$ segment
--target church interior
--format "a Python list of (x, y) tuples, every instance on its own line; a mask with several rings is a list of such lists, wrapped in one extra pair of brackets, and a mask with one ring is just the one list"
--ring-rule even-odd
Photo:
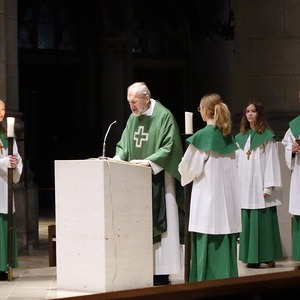
[[(18, 235), (19, 267), (14, 270), (14, 282), (0, 282), (0, 299), (57, 299), (83, 296), (87, 299), (117, 299), (146, 297), (159, 299), (159, 295), (147, 291), (145, 295), (113, 295), (101, 298), (93, 293), (65, 290), (57, 287), (56, 266), (52, 259), (56, 239), (49, 235), (49, 226), (56, 224), (55, 181), (55, 161), (93, 159), (102, 156), (104, 138), (111, 123), (117, 121), (111, 128), (106, 140), (106, 157), (113, 157), (115, 148), (130, 113), (126, 97), (126, 89), (134, 81), (143, 81), (147, 83), (154, 98), (160, 100), (173, 114), (185, 139), (185, 112), (192, 112), (194, 133), (205, 126), (197, 110), (201, 97), (208, 92), (218, 92), (231, 110), (234, 133), (238, 130), (243, 109), (250, 99), (263, 103), (270, 125), (277, 136), (283, 182), (283, 203), (279, 209), (279, 217), (284, 255), (275, 268), (248, 269), (239, 262), (239, 273), (244, 282), (240, 283), (230, 281), (231, 291), (218, 292), (219, 299), (233, 299), (242, 295), (253, 300), (261, 290), (260, 299), (274, 294), (286, 293), (286, 289), (297, 291), (295, 286), (300, 277), (296, 270), (300, 262), (291, 261), (291, 217), (288, 211), (290, 173), (284, 162), (284, 151), (281, 142), (290, 120), (299, 115), (300, 63), (298, 56), (300, 49), (300, 1), (289, 0), (77, 0), (0, 0), (0, 96), (7, 102), (7, 115), (16, 117), (16, 138), (24, 164), (22, 180), (14, 186)], [(213, 293), (203, 291), (203, 298), (199, 286), (184, 287), (184, 271), (171, 279), (171, 286), (177, 286), (169, 296), (185, 291), (180, 299), (212, 299)], [(204, 285), (203, 289), (219, 290), (226, 282), (221, 281)], [(163, 299), (168, 299), (168, 287), (162, 287)], [(247, 284), (247, 279), (258, 288), (256, 294)], [(263, 290), (267, 285), (269, 293)], [(241, 294), (233, 295), (240, 289)]]

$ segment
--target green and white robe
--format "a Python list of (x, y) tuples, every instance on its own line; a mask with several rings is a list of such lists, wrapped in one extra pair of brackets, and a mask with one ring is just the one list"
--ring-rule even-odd
[(295, 141), (295, 140), (300, 138), (300, 116), (298, 116), (289, 123), (289, 128), (285, 134), (284, 139), (283, 137), (282, 143), (285, 148), (285, 159), (287, 167), (291, 170), (291, 181), (290, 185), (289, 206), (289, 214), (300, 216), (300, 203), (299, 199), (300, 191), (300, 153), (295, 153), (293, 156), (292, 149), (292, 145)]
[(241, 229), (241, 219), (240, 196), (237, 183), (237, 172), (235, 156), (235, 152), (237, 148), (234, 138), (230, 135), (224, 137), (219, 128), (212, 125), (208, 125), (186, 140), (189, 144), (185, 153), (179, 166), (179, 171), (181, 175), (181, 182), (183, 187), (193, 181), (191, 197), (189, 225), (189, 231), (193, 233), (192, 253), (190, 279), (191, 282), (233, 277), (238, 277), (237, 254), (237, 236)]
[[(260, 263), (274, 261), (282, 256), (282, 250), (278, 220), (276, 207), (282, 203), (282, 189), (280, 163), (278, 153), (278, 147), (276, 142), (274, 133), (267, 129), (261, 134), (249, 129), (245, 134), (240, 133), (236, 136), (236, 140), (239, 147), (237, 154), (239, 181), (241, 192), (242, 224), (242, 231), (240, 238), (239, 259), (245, 263)], [(270, 195), (264, 198), (264, 194)]]
[[(7, 182), (8, 170), (7, 166), (8, 146), (7, 137), (2, 131), (1, 124), (0, 127), (0, 271), (7, 271), (7, 234), (8, 212), (8, 187)], [(13, 152), (17, 157), (18, 163), (17, 167), (13, 171), (13, 182), (15, 183), (19, 182), (23, 167), (22, 159), (18, 152), (16, 141), (14, 139), (13, 146)], [(14, 226), (13, 231), (13, 268), (16, 268), (18, 266), (17, 245), (17, 241), (16, 226)], [(13, 202), (13, 209), (15, 212), (15, 207)]]
[(291, 170), (290, 188), (289, 195), (289, 213), (293, 216), (292, 219), (292, 258), (295, 260), (300, 261), (300, 203), (299, 199), (300, 191), (300, 153), (292, 153), (292, 145), (296, 139), (300, 139), (300, 115), (292, 120), (289, 124), (289, 128), (286, 132), (282, 142), (285, 148), (285, 159), (287, 167)]
[(170, 111), (157, 101), (151, 98), (151, 105), (144, 115), (138, 116), (131, 114), (128, 120), (120, 140), (116, 146), (116, 154), (114, 158), (118, 158), (122, 160), (129, 161), (135, 159), (148, 160), (152, 169), (153, 225), (154, 261), (154, 274), (158, 275), (163, 274), (173, 274), (181, 272), (182, 266), (182, 256), (180, 242), (184, 239), (180, 234), (184, 229), (184, 205), (183, 190), (180, 186), (180, 175), (178, 171), (178, 165), (183, 154), (181, 139), (177, 123)]

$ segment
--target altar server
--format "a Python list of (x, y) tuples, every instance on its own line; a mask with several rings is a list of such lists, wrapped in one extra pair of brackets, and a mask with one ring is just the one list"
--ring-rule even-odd
[[(22, 159), (18, 152), (17, 145), (15, 139), (13, 142), (13, 155), (8, 155), (8, 141), (5, 127), (2, 125), (5, 115), (5, 104), (3, 100), (0, 100), (0, 280), (8, 280), (7, 267), (8, 262), (7, 257), (7, 239), (8, 227), (7, 229), (8, 221), (8, 186), (7, 182), (8, 178), (8, 168), (13, 168), (13, 182), (17, 183), (20, 179), (23, 167)], [(16, 268), (18, 265), (17, 239), (16, 228), (14, 225), (13, 232), (13, 263), (12, 268)], [(15, 223), (14, 214), (13, 216), (13, 220)]]
[(201, 100), (198, 109), (206, 126), (187, 139), (188, 147), (179, 165), (179, 171), (181, 175), (181, 182), (183, 186), (192, 183), (189, 225), (188, 229), (193, 234), (191, 259), (190, 282), (233, 277), (238, 277), (237, 254), (237, 241), (238, 235), (241, 230), (241, 213), (235, 153), (237, 146), (231, 132), (231, 117), (229, 109), (218, 94), (212, 93), (204, 96)]
[(282, 203), (282, 188), (280, 163), (278, 153), (278, 147), (274, 133), (270, 128), (267, 121), (262, 104), (258, 102), (251, 101), (247, 105), (242, 116), (240, 129), (240, 133), (235, 136), (239, 147), (237, 153), (239, 186), (241, 190), (242, 226), (242, 231), (240, 235), (239, 248), (239, 259), (244, 263), (246, 263), (248, 268), (258, 268), (262, 265), (270, 267), (275, 267), (275, 260), (282, 257), (282, 249), (277, 211), (277, 206)]
[[(298, 116), (289, 122), (289, 128), (286, 132), (282, 142), (285, 148), (285, 159), (287, 166), (291, 171), (290, 187), (289, 200), (289, 212), (292, 216), (292, 259), (300, 262), (300, 116)], [(299, 97), (300, 99), (300, 92)]]

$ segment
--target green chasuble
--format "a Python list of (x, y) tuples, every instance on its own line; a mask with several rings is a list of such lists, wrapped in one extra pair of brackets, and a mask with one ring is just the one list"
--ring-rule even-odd
[[(181, 234), (181, 240), (183, 240), (184, 224), (184, 198), (183, 189), (180, 184), (180, 174), (178, 171), (178, 166), (183, 155), (182, 143), (177, 123), (170, 111), (156, 100), (152, 115), (146, 115), (136, 116), (131, 114), (127, 122), (126, 127), (123, 132), (120, 140), (116, 146), (116, 153), (122, 160), (129, 161), (135, 159), (146, 159), (158, 165), (175, 178), (176, 188), (176, 199), (179, 209), (180, 228)], [(165, 197), (164, 184), (164, 173), (162, 172), (152, 176), (153, 219), (153, 231), (154, 243), (158, 242), (161, 238), (161, 234), (167, 230)]]
[(238, 149), (234, 139), (232, 135), (223, 136), (221, 130), (216, 126), (211, 125), (207, 125), (207, 126), (197, 132), (186, 140), (186, 141), (194, 146), (199, 149), (205, 151), (213, 151), (220, 154), (226, 154), (231, 153)]
[(293, 119), (293, 120), (289, 122), (289, 126), (293, 135), (295, 138), (296, 140), (299, 137), (300, 133), (300, 116), (297, 117)]
[(249, 136), (250, 135), (251, 135), (251, 139), (250, 150), (252, 150), (256, 148), (268, 140), (272, 138), (275, 138), (275, 135), (271, 130), (267, 129), (261, 134), (260, 134), (253, 130), (249, 129), (245, 134), (240, 133), (235, 136), (236, 140), (239, 145), (241, 149), (244, 149), (246, 142)]

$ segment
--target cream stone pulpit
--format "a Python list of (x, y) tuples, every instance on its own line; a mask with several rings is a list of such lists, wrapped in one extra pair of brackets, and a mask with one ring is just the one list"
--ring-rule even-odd
[(151, 168), (138, 166), (129, 163), (103, 159), (104, 160), (91, 159), (87, 160), (55, 160), (55, 167), (56, 235), (57, 269), (57, 288), (85, 291), (105, 292), (141, 288), (153, 286), (153, 260), (152, 225)]

